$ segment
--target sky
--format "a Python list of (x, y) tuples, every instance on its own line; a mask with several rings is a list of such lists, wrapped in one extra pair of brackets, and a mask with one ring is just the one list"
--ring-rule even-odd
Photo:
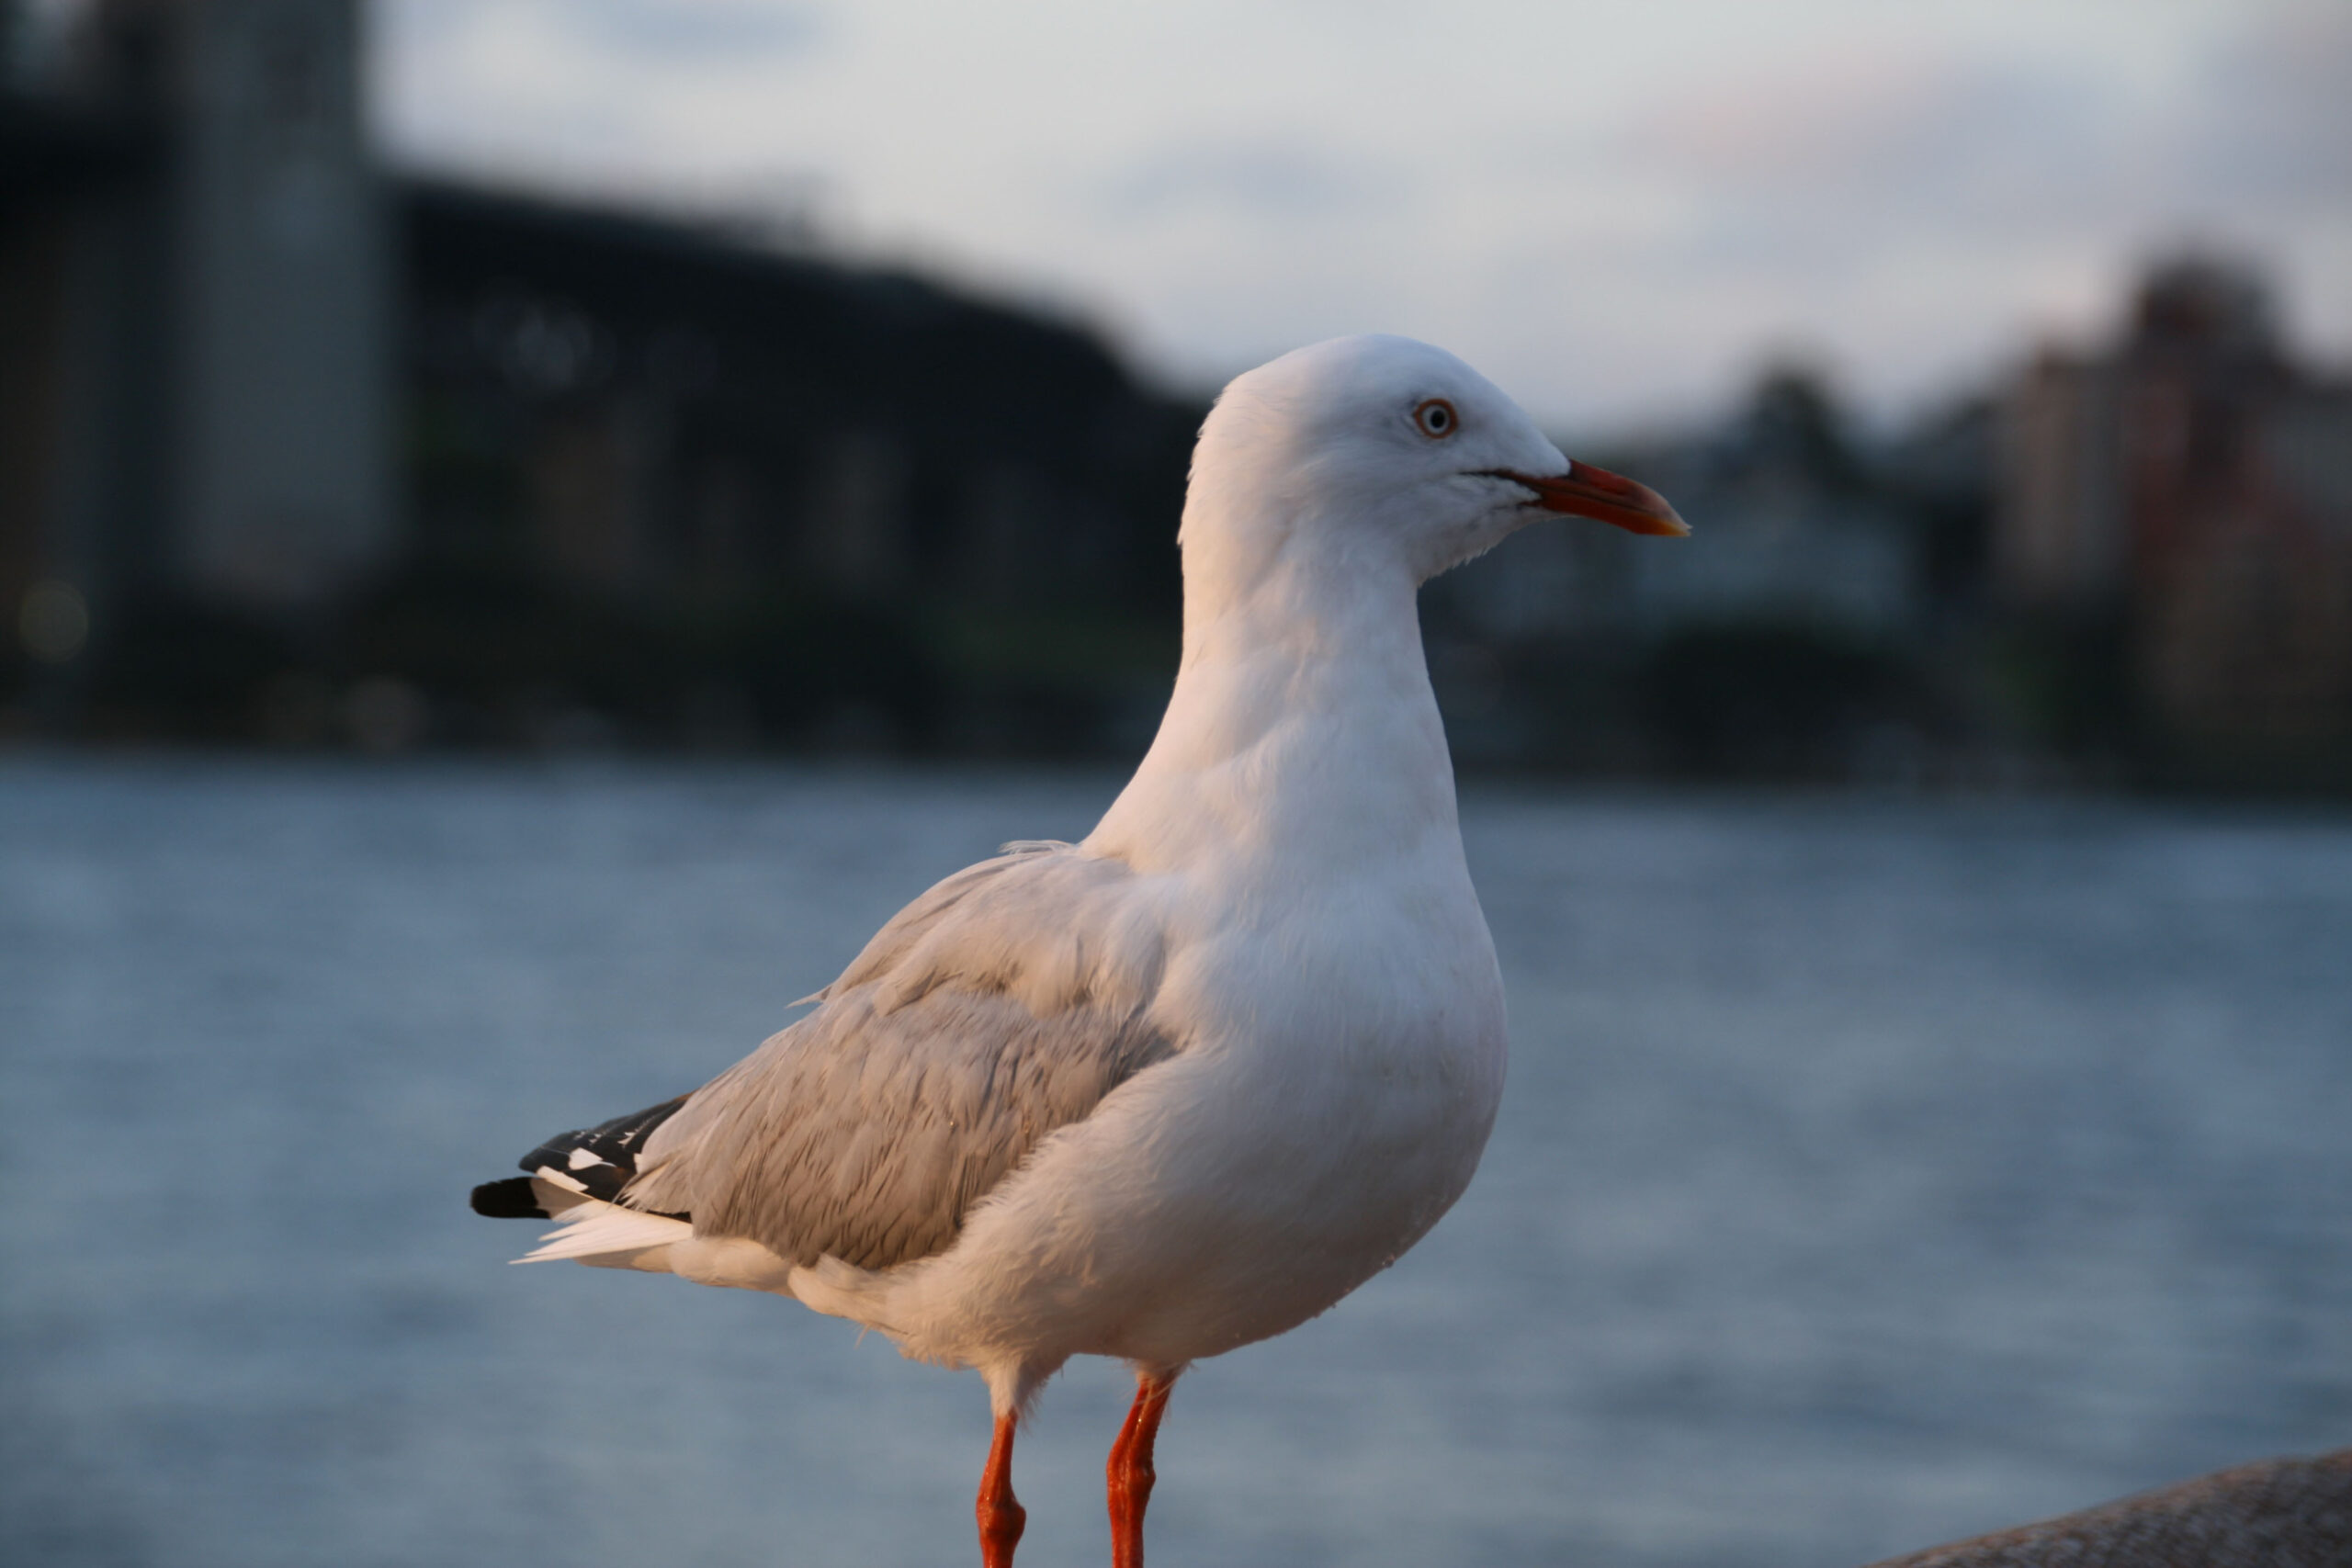
[(927, 269), (1097, 327), (1150, 379), (1199, 390), (1295, 345), (1352, 331), (1399, 331), (1456, 351), (1554, 425), (1626, 430), (1703, 414), (1728, 403), (1764, 364), (1796, 358), (1824, 367), (1867, 411), (1896, 418), (1985, 382), (2045, 337), (2088, 344), (2111, 331), (2144, 261), (2186, 248), (2255, 259), (2267, 271), (2292, 338), (2324, 361), (2352, 362), (2352, 0), (1050, 0), (991, 5), (922, 0), (372, 0), (371, 112), (383, 142), (407, 166), (758, 224), (800, 220), (853, 254)]

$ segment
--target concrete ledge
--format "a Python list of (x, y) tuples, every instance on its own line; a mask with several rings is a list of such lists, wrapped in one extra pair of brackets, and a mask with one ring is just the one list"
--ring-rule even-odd
[(2057, 1518), (1884, 1561), (1871, 1568), (2352, 1568), (2352, 1448), (2314, 1458), (2270, 1460), (2237, 1467)]

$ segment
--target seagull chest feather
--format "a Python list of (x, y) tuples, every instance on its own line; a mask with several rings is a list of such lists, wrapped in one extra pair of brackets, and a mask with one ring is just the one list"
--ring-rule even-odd
[[(1319, 571), (1188, 621), (1187, 656), (1159, 737), (1132, 783), (1081, 849), (1119, 859), (1170, 885), (1168, 963), (1154, 1005), (1182, 1053), (1133, 1092), (1159, 1109), (1169, 1145), (1154, 1168), (1165, 1185), (1224, 1194), (1214, 1252), (1173, 1293), (1199, 1305), (1182, 1325), (1154, 1324), (1115, 1353), (1198, 1355), (1280, 1331), (1324, 1309), (1419, 1238), (1467, 1187), (1499, 1103), (1507, 1055), (1503, 996), (1492, 944), (1463, 858), (1451, 767), (1420, 644), (1409, 575), (1367, 571), (1351, 580)], [(1260, 1213), (1229, 1201), (1237, 1192), (1279, 1195)]]

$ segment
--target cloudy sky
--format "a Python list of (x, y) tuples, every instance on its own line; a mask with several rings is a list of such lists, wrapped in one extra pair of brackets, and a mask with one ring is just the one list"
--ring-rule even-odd
[(1795, 353), (1826, 364), (1879, 411), (1902, 411), (2007, 362), (2040, 334), (2093, 335), (2110, 323), (2140, 257), (2188, 243), (2256, 257), (2270, 270), (2294, 335), (2335, 361), (2352, 360), (2352, 5), (2344, 0), (1056, 0), (988, 6), (942, 0), (374, 0), (373, 108), (385, 141), (410, 165), (748, 219), (808, 213), (842, 246), (939, 270), (1098, 323), (1151, 376), (1203, 387), (1295, 344), (1352, 330), (1396, 330), (1453, 347), (1555, 423), (1615, 428), (1717, 407), (1767, 357)]

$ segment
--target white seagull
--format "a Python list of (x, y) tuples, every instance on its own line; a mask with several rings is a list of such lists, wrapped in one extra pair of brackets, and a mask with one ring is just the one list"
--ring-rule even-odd
[(1372, 334), (1304, 347), (1232, 381), (1201, 429), (1181, 529), (1185, 612), (1180, 671), (1161, 728), (1133, 779), (1081, 843), (1023, 842), (942, 881), (892, 919), (805, 1015), (712, 1082), (664, 1105), (552, 1139), (522, 1160), (527, 1175), (476, 1189), (478, 1212), (560, 1222), (528, 1260), (567, 1258), (786, 1295), (888, 1335), (907, 1356), (982, 1373), (995, 1423), (977, 1506), (983, 1564), (1009, 1568), (1025, 1517), (1009, 1481), (1014, 1429), (1042, 1385), (1074, 1354), (1125, 1359), (1139, 1387), (1106, 1466), (1115, 1565), (1139, 1568), (1156, 1431), (1174, 1381), (1193, 1361), (1283, 1333), (1327, 1309), (1412, 1247), (1465, 1190), (1488, 1135), (1506, 1076), (1505, 1002), (1492, 942), (1463, 858), (1452, 769), (1418, 629), (1417, 588), (1548, 513), (1589, 517), (1645, 535), (1687, 535), (1673, 509), (1645, 487), (1564, 457), (1505, 394), (1452, 355), (1414, 341)]

